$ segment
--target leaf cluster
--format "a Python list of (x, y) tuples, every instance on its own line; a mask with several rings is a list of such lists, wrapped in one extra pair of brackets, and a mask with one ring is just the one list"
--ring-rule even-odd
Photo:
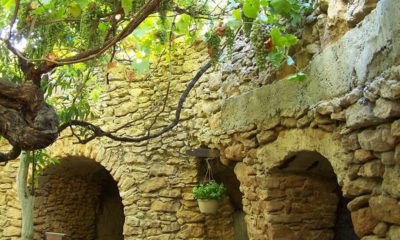
[(211, 182), (205, 184), (201, 184), (193, 188), (193, 192), (195, 200), (196, 199), (213, 199), (218, 200), (222, 198), (225, 194), (226, 193), (226, 189), (223, 183), (219, 184), (215, 181), (211, 181)]

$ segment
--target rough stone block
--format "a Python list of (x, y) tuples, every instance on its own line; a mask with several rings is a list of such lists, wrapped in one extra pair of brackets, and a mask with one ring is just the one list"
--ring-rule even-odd
[(360, 103), (360, 101), (357, 102), (357, 103), (351, 106), (345, 110), (346, 122), (346, 126), (349, 128), (354, 129), (358, 129), (364, 127), (372, 126), (382, 122), (382, 119), (381, 119), (374, 115), (373, 111), (373, 107), (371, 103), (369, 102), (364, 103)]
[(396, 100), (400, 98), (400, 82), (396, 80), (385, 80), (381, 86), (380, 91), (380, 95), (384, 98), (392, 100)]
[(361, 166), (361, 167), (358, 173), (359, 176), (368, 177), (381, 177), (385, 171), (385, 168), (383, 164), (378, 160), (374, 160), (376, 161), (372, 161), (368, 162)]
[(370, 151), (363, 149), (357, 149), (359, 150), (355, 150), (354, 155), (354, 161), (357, 163), (364, 163), (368, 161), (373, 159), (374, 157), (374, 156), (371, 151)]
[(400, 116), (400, 103), (398, 102), (387, 100), (383, 98), (379, 98), (376, 102), (373, 112), (375, 116), (382, 119), (386, 119)]
[(398, 204), (397, 200), (394, 199), (389, 197), (383, 196), (375, 196), (370, 198), (369, 203), (370, 206), (372, 211), (372, 214), (376, 219), (390, 223), (400, 225), (400, 204)]
[(347, 204), (347, 207), (349, 211), (355, 211), (361, 208), (368, 206), (368, 202), (370, 197), (370, 195), (363, 195), (365, 196), (360, 196), (355, 198)]
[(163, 177), (155, 177), (145, 181), (145, 182), (140, 185), (139, 186), (139, 191), (147, 193), (152, 192), (168, 186), (167, 178)]
[(367, 235), (371, 233), (375, 227), (379, 222), (372, 214), (371, 210), (368, 206), (367, 208), (362, 208), (358, 210), (354, 211), (351, 212), (351, 217), (355, 232), (359, 238)]
[(383, 152), (388, 151), (394, 148), (396, 140), (391, 134), (390, 125), (384, 124), (386, 125), (381, 125), (379, 126), (374, 130), (369, 129), (365, 130), (358, 134), (358, 139), (360, 144), (362, 148), (368, 150), (372, 150), (376, 152)]
[(354, 180), (349, 182), (345, 182), (345, 183), (342, 190), (345, 197), (354, 197), (358, 196), (372, 193), (372, 192), (379, 184), (376, 180), (368, 178), (358, 178)]
[(388, 230), (388, 224), (384, 223), (385, 222), (381, 222), (377, 224), (373, 230), (373, 233), (379, 237), (385, 237), (386, 234)]
[(394, 166), (386, 167), (385, 172), (383, 176), (382, 189), (387, 192), (393, 196), (398, 197), (400, 197), (400, 166), (398, 165)]
[(278, 132), (273, 130), (266, 130), (268, 131), (264, 131), (260, 132), (257, 136), (257, 139), (259, 144), (265, 144), (275, 140), (278, 136)]

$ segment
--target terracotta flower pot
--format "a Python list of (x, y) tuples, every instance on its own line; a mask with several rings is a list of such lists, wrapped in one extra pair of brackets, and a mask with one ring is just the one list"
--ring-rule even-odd
[(200, 212), (207, 214), (216, 214), (218, 207), (218, 201), (213, 199), (197, 199), (200, 210)]

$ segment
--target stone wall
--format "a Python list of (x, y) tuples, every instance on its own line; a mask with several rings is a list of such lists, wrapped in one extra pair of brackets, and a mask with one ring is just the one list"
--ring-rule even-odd
[[(397, 189), (400, 182), (398, 156), (400, 101), (399, 74), (399, 34), (400, 26), (397, 20), (400, 6), (396, 0), (381, 0), (374, 11), (377, 1), (348, 1), (320, 0), (316, 10), (304, 23), (304, 33), (295, 52), (295, 59), (306, 72), (309, 79), (300, 83), (292, 83), (282, 79), (296, 70), (286, 66), (276, 70), (272, 68), (259, 72), (255, 65), (254, 54), (248, 42), (240, 38), (237, 42), (232, 57), (225, 57), (220, 65), (207, 72), (187, 99), (180, 124), (171, 131), (158, 138), (139, 143), (119, 143), (102, 138), (85, 145), (76, 145), (67, 133), (51, 147), (50, 153), (60, 159), (83, 158), (95, 161), (109, 171), (113, 179), (117, 182), (125, 216), (123, 231), (125, 239), (234, 239), (233, 214), (235, 208), (228, 198), (224, 199), (217, 215), (208, 217), (200, 213), (191, 191), (201, 178), (198, 168), (199, 160), (186, 155), (186, 150), (202, 146), (219, 149), (221, 153), (220, 161), (233, 169), (240, 182), (240, 190), (243, 194), (242, 203), (250, 239), (305, 239), (332, 239), (337, 218), (338, 200), (343, 196), (352, 200), (348, 205), (357, 235), (364, 240), (399, 239), (400, 229), (398, 200), (400, 196)], [(94, 122), (109, 131), (130, 122), (129, 129), (119, 132), (124, 136), (136, 136), (159, 130), (173, 119), (177, 102), (187, 83), (208, 57), (203, 43), (186, 51), (180, 50), (173, 57), (170, 76), (168, 63), (162, 62), (148, 78), (140, 78), (127, 81), (125, 71), (112, 72), (110, 84), (94, 106)], [(0, 238), (17, 239), (20, 223), (15, 192), (15, 176), (17, 164), (13, 162), (0, 167), (0, 199)], [(283, 171), (304, 151), (317, 153), (330, 164), (324, 165), (318, 161), (304, 162), (301, 171)], [(160, 92), (164, 97), (169, 81), (171, 90), (165, 110), (160, 112)], [(36, 228), (37, 232), (52, 228), (45, 218)], [(54, 185), (59, 189), (67, 188), (70, 184), (57, 181)], [(37, 204), (37, 211), (50, 204), (43, 200)], [(327, 183), (324, 173), (328, 170), (334, 174)], [(58, 210), (52, 209), (48, 215), (57, 215)], [(82, 191), (78, 198), (86, 199)], [(155, 116), (159, 121), (153, 124)]]
[(18, 169), (18, 162), (11, 162), (6, 165), (0, 165), (0, 238), (10, 240), (16, 240), (21, 238), (19, 236), (21, 224), (20, 208), (18, 200), (16, 194), (15, 181)]

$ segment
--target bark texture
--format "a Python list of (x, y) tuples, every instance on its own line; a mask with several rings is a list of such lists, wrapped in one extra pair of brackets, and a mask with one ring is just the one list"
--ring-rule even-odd
[(0, 135), (6, 138), (13, 147), (9, 153), (0, 153), (0, 162), (10, 160), (16, 158), (19, 154), (21, 149), (26, 151), (41, 149), (47, 147), (57, 139), (58, 135), (58, 118), (53, 108), (44, 101), (44, 97), (38, 86), (31, 81), (28, 81), (21, 85), (15, 85), (5, 80), (0, 80)]

